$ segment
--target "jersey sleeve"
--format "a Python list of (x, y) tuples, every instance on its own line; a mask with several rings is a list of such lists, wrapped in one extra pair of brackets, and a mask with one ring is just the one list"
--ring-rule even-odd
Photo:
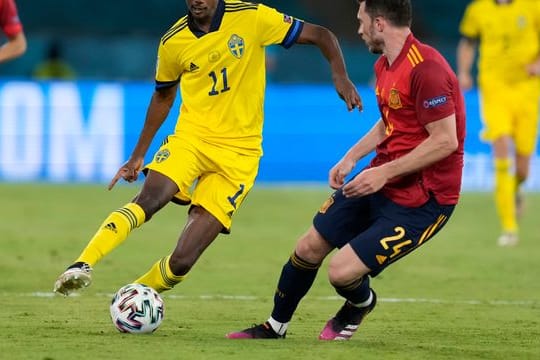
[(261, 46), (266, 46), (275, 44), (279, 44), (286, 48), (291, 47), (296, 41), (302, 30), (304, 22), (291, 16), (282, 13), (273, 8), (271, 8), (262, 4), (259, 4), (257, 12), (257, 33), (260, 40)]
[(460, 22), (459, 31), (462, 36), (474, 39), (478, 38), (480, 34), (479, 23), (477, 17), (478, 11), (478, 7), (473, 1), (465, 10), (465, 12)]
[(19, 18), (18, 13), (15, 2), (12, 0), (5, 0), (2, 7), (0, 7), (0, 27), (7, 37), (12, 37), (22, 32), (23, 28)]
[[(531, 10), (534, 15), (535, 27), (536, 30), (539, 34), (539, 38), (540, 36), (540, 2), (536, 1), (532, 3), (533, 6)], [(539, 40), (540, 42), (540, 37)]]
[(168, 51), (167, 44), (160, 41), (158, 49), (158, 54), (156, 64), (155, 86), (157, 90), (158, 89), (173, 86), (179, 82), (182, 71), (181, 64), (179, 60)]
[(445, 67), (441, 63), (434, 61), (425, 61), (415, 67), (411, 75), (411, 93), (415, 95), (415, 106), (419, 122), (423, 125), (442, 119), (455, 113), (456, 104), (454, 102), (454, 94), (456, 90), (457, 82)]

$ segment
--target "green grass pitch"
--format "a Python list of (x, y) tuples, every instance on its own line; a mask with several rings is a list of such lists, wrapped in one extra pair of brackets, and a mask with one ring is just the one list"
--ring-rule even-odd
[(110, 322), (108, 309), (112, 293), (147, 270), (152, 263), (172, 250), (186, 218), (186, 208), (170, 204), (95, 267), (93, 285), (77, 297), (50, 296), (54, 280), (77, 255), (108, 213), (128, 202), (139, 188), (130, 185), (119, 186), (110, 192), (98, 185), (0, 184), (0, 304), (0, 359), (363, 359), (540, 359), (540, 194), (528, 194), (525, 214), (521, 222), (521, 243), (516, 248), (499, 248), (496, 244), (498, 229), (491, 194), (465, 194), (446, 228), (419, 250), (396, 263), (371, 282), (381, 301), (350, 342), (320, 342), (317, 336), (323, 325), (341, 304), (327, 280), (325, 262), (311, 291), (298, 308), (285, 340), (247, 341), (225, 339), (224, 334), (265, 320), (269, 314), (277, 278), (299, 235), (307, 229), (314, 213), (331, 191), (322, 187), (268, 187), (257, 185), (235, 217), (231, 235), (221, 235), (202, 257), (185, 282), (163, 296), (165, 303), (165, 318), (160, 328), (152, 335), (120, 334)]

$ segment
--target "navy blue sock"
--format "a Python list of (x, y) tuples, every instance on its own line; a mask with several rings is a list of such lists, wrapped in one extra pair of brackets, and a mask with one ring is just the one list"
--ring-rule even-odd
[(274, 307), (271, 315), (276, 321), (284, 323), (289, 322), (300, 301), (306, 294), (311, 287), (321, 264), (312, 264), (302, 259), (293, 253), (288, 261), (284, 266), (282, 270), (274, 298)]
[(335, 286), (336, 292), (343, 297), (353, 304), (359, 304), (369, 299), (370, 293), (370, 278), (366, 275), (361, 278), (350, 283), (344, 286), (339, 287)]

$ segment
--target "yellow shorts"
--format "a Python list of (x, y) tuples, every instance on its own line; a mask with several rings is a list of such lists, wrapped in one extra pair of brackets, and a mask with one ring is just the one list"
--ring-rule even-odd
[(540, 82), (533, 80), (510, 85), (487, 81), (480, 84), (481, 94), (481, 112), (483, 124), (483, 128), (481, 138), (486, 141), (491, 142), (502, 136), (511, 136), (514, 140), (517, 153), (521, 155), (530, 155), (535, 151), (536, 145), (539, 110)]
[(174, 202), (185, 205), (191, 204), (203, 207), (219, 220), (224, 226), (224, 232), (229, 233), (233, 215), (239, 207), (254, 184), (258, 171), (260, 157), (241, 154), (222, 147), (212, 145), (195, 138), (175, 134), (168, 136), (145, 169), (150, 169), (165, 175), (177, 184), (179, 191), (175, 196)]

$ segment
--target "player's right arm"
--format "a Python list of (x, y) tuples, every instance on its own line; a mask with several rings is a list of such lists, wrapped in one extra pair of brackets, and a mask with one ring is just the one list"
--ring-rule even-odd
[(329, 184), (331, 188), (336, 189), (340, 188), (344, 183), (346, 177), (356, 165), (357, 161), (364, 157), (375, 149), (377, 144), (382, 141), (385, 135), (385, 126), (383, 120), (381, 118), (356, 144), (351, 147), (343, 157), (329, 172)]
[(177, 92), (178, 84), (168, 87), (156, 88), (153, 94), (148, 108), (144, 125), (136, 145), (128, 161), (121, 166), (107, 188), (111, 190), (121, 177), (128, 182), (132, 182), (137, 180), (138, 174), (141, 170), (144, 164), (144, 157), (155, 135), (167, 117), (172, 106)]
[(474, 62), (477, 48), (482, 29), (480, 24), (481, 22), (478, 18), (483, 11), (482, 3), (477, 2), (473, 2), (468, 5), (460, 22), (459, 26), (459, 30), (461, 37), (457, 47), (456, 61), (457, 63), (457, 75), (460, 86), (463, 90), (468, 90), (473, 87), (474, 82), (472, 76), (472, 69)]
[(457, 75), (460, 86), (463, 90), (468, 90), (472, 87), (474, 82), (471, 73), (476, 53), (477, 41), (474, 39), (466, 37), (462, 37), (458, 43), (457, 52)]
[(122, 165), (108, 186), (109, 190), (113, 188), (117, 181), (121, 178), (128, 182), (136, 181), (139, 173), (143, 169), (145, 155), (155, 135), (167, 117), (175, 99), (178, 87), (183, 70), (178, 59), (176, 51), (171, 51), (163, 40), (159, 43), (155, 80), (156, 86), (149, 105), (147, 111), (144, 125), (134, 149), (128, 161)]

